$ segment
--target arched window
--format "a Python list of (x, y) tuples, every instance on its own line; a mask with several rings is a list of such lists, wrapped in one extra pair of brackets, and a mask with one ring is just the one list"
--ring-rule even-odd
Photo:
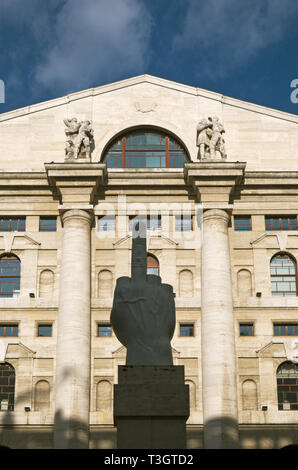
[(163, 132), (152, 129), (142, 129), (128, 132), (118, 137), (111, 144), (105, 154), (103, 160), (107, 162), (107, 167), (118, 168), (150, 168), (154, 167), (163, 168), (174, 168), (183, 167), (185, 162), (189, 161), (186, 152), (180, 143), (171, 136)]
[(298, 365), (290, 361), (286, 361), (279, 366), (277, 370), (277, 383), (278, 405), (278, 410), (298, 410)]
[(14, 409), (15, 383), (15, 371), (13, 366), (8, 363), (1, 363), (0, 366), (0, 411), (13, 411)]
[(297, 296), (297, 275), (296, 262), (286, 253), (278, 253), (271, 259), (270, 266), (271, 284), (271, 288), (272, 296)]
[(15, 255), (9, 254), (4, 254), (0, 259), (0, 297), (13, 297), (15, 291), (20, 291), (20, 261)]
[(148, 254), (147, 257), (147, 274), (151, 275), (155, 275), (159, 276), (159, 264), (158, 259), (154, 256), (150, 254)]

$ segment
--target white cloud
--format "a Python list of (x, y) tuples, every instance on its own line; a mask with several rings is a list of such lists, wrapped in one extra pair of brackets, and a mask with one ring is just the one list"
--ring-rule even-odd
[(298, 9), (298, 3), (291, 0), (210, 0), (207, 1), (187, 0), (187, 11), (183, 31), (174, 37), (173, 42), (175, 52), (188, 49), (192, 50), (194, 60), (201, 60), (197, 65), (201, 74), (213, 77), (227, 74), (233, 69), (247, 63), (266, 47), (282, 40), (291, 30), (295, 32)]
[(47, 89), (62, 93), (90, 86), (118, 76), (138, 73), (142, 73), (146, 62), (146, 55), (151, 29), (151, 17), (140, 0), (66, 0), (56, 16), (56, 24), (49, 41), (46, 53), (42, 58), (34, 73), (34, 79), (37, 84)]

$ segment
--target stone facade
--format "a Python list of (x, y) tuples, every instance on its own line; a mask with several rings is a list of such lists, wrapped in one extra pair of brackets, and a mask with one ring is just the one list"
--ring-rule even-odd
[[(26, 231), (0, 232), (0, 255), (14, 254), (21, 262), (20, 294), (10, 298), (0, 297), (0, 326), (18, 324), (18, 337), (0, 336), (0, 361), (15, 367), (15, 410), (0, 410), (0, 444), (15, 448), (87, 447), (94, 448), (116, 448), (116, 436), (113, 424), (113, 385), (117, 383), (118, 365), (125, 364), (126, 351), (114, 336), (98, 336), (98, 325), (109, 324), (116, 278), (130, 274), (131, 235), (128, 228), (129, 217), (145, 209), (149, 212), (153, 204), (161, 218), (161, 230), (147, 232), (148, 252), (158, 259), (161, 281), (172, 285), (176, 294), (176, 329), (172, 342), (174, 365), (183, 365), (190, 392), (191, 413), (187, 423), (188, 448), (216, 447), (279, 448), (298, 441), (298, 410), (278, 409), (276, 369), (290, 359), (295, 362), (295, 337), (274, 335), (274, 324), (298, 324), (298, 296), (272, 296), (270, 281), (270, 261), (274, 255), (285, 252), (298, 260), (298, 232), (294, 230), (265, 230), (265, 216), (297, 216), (298, 156), (298, 118), (294, 115), (229, 98), (216, 93), (144, 75), (14, 111), (0, 115), (0, 140), (1, 160), (0, 183), (0, 217), (26, 216)], [(107, 168), (102, 158), (112, 140), (128, 130), (150, 128), (167, 132), (181, 142), (190, 161), (182, 168)], [(80, 121), (90, 121), (95, 134), (91, 160), (65, 161), (65, 137), (63, 121), (74, 116)], [(199, 161), (197, 142), (197, 124), (209, 116), (217, 116), (224, 127), (226, 159)], [(202, 215), (203, 226), (195, 224), (190, 234), (175, 231), (175, 215), (185, 206), (196, 220), (198, 213)], [(115, 232), (104, 237), (98, 230), (99, 218), (114, 209), (116, 223)], [(41, 216), (57, 216), (57, 230), (53, 232), (40, 231)], [(251, 230), (235, 231), (236, 216), (251, 216)], [(38, 326), (52, 324), (52, 336), (38, 337)], [(253, 335), (240, 336), (240, 324), (253, 324)], [(180, 336), (180, 324), (193, 326), (194, 336)]]

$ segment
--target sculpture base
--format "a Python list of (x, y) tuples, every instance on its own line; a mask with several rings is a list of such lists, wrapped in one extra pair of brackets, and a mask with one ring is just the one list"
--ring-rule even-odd
[(189, 386), (184, 384), (184, 366), (118, 366), (118, 384), (114, 386), (114, 422), (117, 427), (117, 449), (186, 449), (186, 421), (189, 416)]

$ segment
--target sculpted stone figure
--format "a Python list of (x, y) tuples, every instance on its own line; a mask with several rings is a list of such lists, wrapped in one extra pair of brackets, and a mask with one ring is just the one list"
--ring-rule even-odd
[(289, 344), (285, 342), (284, 343), (285, 348), (287, 357), (288, 360), (296, 364), (298, 364), (298, 340), (296, 339), (295, 339), (290, 343), (292, 344)]
[(197, 130), (197, 145), (199, 148), (199, 152), (201, 160), (216, 159), (216, 150), (220, 153), (222, 159), (226, 159), (227, 157), (223, 135), (225, 131), (223, 125), (219, 121), (218, 117), (214, 116), (215, 117), (208, 117), (208, 119), (203, 119), (198, 123)]
[[(118, 339), (127, 349), (126, 365), (173, 365), (172, 355), (170, 342), (173, 336), (175, 328), (175, 306), (173, 290), (171, 285), (161, 283), (161, 277), (146, 274), (147, 264), (146, 237), (146, 228), (144, 222), (139, 221), (142, 236), (136, 236), (133, 231), (132, 250), (131, 277), (118, 277), (114, 295), (114, 300), (111, 315), (111, 324)], [(139, 228), (136, 223), (136, 231)]]
[(89, 120), (78, 122), (76, 117), (71, 119), (64, 119), (64, 123), (68, 127), (64, 130), (67, 138), (66, 142), (65, 155), (66, 153), (65, 160), (79, 159), (77, 158), (81, 157), (90, 160), (91, 158), (91, 145), (93, 142), (93, 137), (94, 133)]

